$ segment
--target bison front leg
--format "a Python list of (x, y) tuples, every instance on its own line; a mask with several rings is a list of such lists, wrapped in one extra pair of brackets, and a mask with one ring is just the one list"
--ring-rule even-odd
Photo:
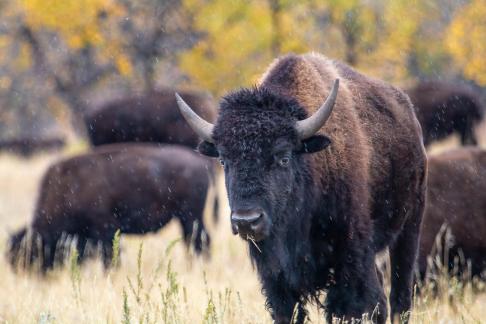
[[(266, 307), (270, 312), (273, 320), (275, 324), (289, 324), (293, 318), (294, 310), (299, 301), (299, 297), (292, 293), (285, 287), (283, 283), (279, 282), (280, 283), (264, 284), (263, 290), (266, 297)], [(299, 305), (297, 318), (299, 322), (297, 323), (302, 323), (305, 318), (305, 309)]]
[(387, 308), (386, 299), (374, 261), (374, 256), (369, 256), (365, 264), (355, 267), (336, 269), (336, 282), (333, 286), (329, 288), (326, 300), (326, 318), (329, 323), (333, 323), (333, 319), (343, 320), (344, 321), (361, 320), (365, 314), (373, 323), (385, 323), (387, 316)]

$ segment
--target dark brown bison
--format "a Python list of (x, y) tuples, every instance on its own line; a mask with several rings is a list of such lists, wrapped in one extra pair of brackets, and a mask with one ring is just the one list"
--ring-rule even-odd
[[(195, 149), (199, 140), (179, 114), (173, 90), (165, 90), (158, 92), (152, 92), (147, 94), (113, 101), (85, 115), (85, 122), (90, 140), (93, 146), (112, 143), (125, 142), (154, 142), (185, 145)], [(202, 94), (193, 92), (183, 92), (185, 98), (187, 97), (189, 103), (198, 107), (197, 113), (211, 121), (215, 119), (216, 113), (215, 106), (211, 98)]]
[[(192, 240), (196, 253), (208, 249), (209, 239), (203, 221), (203, 211), (207, 192), (211, 177), (207, 174), (211, 170), (209, 161), (186, 148), (181, 146), (159, 146), (148, 144), (116, 144), (98, 148), (92, 152), (65, 160), (55, 164), (49, 168), (42, 181), (38, 200), (32, 222), (28, 229), (22, 229), (10, 238), (8, 257), (14, 266), (20, 257), (26, 266), (31, 266), (36, 259), (41, 259), (41, 270), (52, 268), (56, 259), (56, 249), (62, 245), (61, 238), (67, 236), (76, 236), (79, 254), (82, 258), (87, 243), (101, 244), (102, 257), (106, 266), (110, 264), (113, 254), (112, 241), (117, 230), (127, 234), (141, 234), (158, 230), (175, 217), (181, 222), (185, 242), (189, 244)], [(38, 241), (41, 247), (32, 249), (26, 254), (20, 245), (30, 231), (28, 246), (36, 246)]]
[(360, 318), (365, 312), (376, 322), (384, 323), (387, 316), (387, 302), (375, 263), (376, 253), (390, 247), (392, 277), (390, 301), (393, 315), (406, 314), (411, 308), (412, 282), (425, 194), (426, 159), (420, 128), (408, 97), (401, 91), (380, 81), (366, 77), (345, 65), (316, 54), (283, 56), (273, 63), (257, 86), (228, 94), (221, 100), (219, 116), (214, 126), (196, 115), (182, 98), (178, 97), (181, 112), (197, 134), (204, 140), (198, 147), (202, 154), (219, 158), (224, 167), (226, 185), (231, 211), (232, 230), (248, 241), (251, 257), (258, 271), (267, 305), (275, 322), (289, 324), (295, 305), (298, 310), (298, 322), (304, 322), (306, 300), (317, 300), (322, 289), (327, 291), (325, 305), (328, 322), (334, 316), (345, 319)]
[(420, 83), (415, 87), (407, 91), (416, 110), (417, 117), (422, 127), (424, 142), (426, 146), (437, 140), (442, 139), (456, 132), (460, 137), (462, 145), (477, 145), (477, 140), (474, 131), (476, 125), (480, 122), (484, 115), (484, 109), (481, 104), (480, 98), (470, 89), (463, 85), (429, 81)]
[(50, 151), (59, 150), (63, 148), (65, 144), (65, 140), (62, 138), (52, 137), (54, 138), (42, 138), (24, 137), (19, 138), (15, 138), (3, 140), (0, 140), (0, 151), (5, 151), (13, 154), (17, 154), (21, 156), (26, 158), (31, 156), (36, 153), (44, 151)]
[(454, 258), (462, 254), (466, 259), (470, 259), (472, 268), (472, 275), (480, 275), (482, 271), (486, 269), (486, 152), (478, 148), (464, 148), (429, 157), (427, 200), (422, 228), (418, 266), (422, 278), (424, 278), (427, 268), (427, 256), (432, 252), (436, 237), (443, 225), (447, 225), (452, 235), (451, 250), (449, 254), (450, 267), (452, 267)]

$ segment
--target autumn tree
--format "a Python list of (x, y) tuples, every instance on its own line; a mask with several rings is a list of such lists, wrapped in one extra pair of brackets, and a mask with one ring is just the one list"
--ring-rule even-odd
[(305, 43), (304, 27), (310, 22), (303, 19), (299, 21), (296, 17), (302, 13), (301, 5), (293, 1), (264, 0), (254, 1), (238, 0), (234, 1), (216, 0), (211, 1), (199, 0), (184, 0), (184, 8), (193, 16), (195, 30), (202, 35), (197, 44), (191, 49), (180, 56), (180, 68), (189, 75), (195, 84), (216, 94), (220, 94), (229, 89), (243, 85), (248, 85), (256, 81), (259, 75), (277, 52), (301, 52), (308, 49)]
[(184, 0), (184, 7), (193, 14), (196, 29), (202, 36), (195, 46), (180, 56), (180, 66), (198, 86), (208, 89), (218, 95), (229, 89), (254, 83), (265, 67), (279, 54), (290, 52), (298, 53), (313, 50), (344, 61), (367, 73), (394, 83), (400, 84), (450, 71), (449, 58), (441, 40), (446, 34), (451, 15), (461, 4), (446, 0), (424, 1), (392, 0), (386, 1), (352, 0), (331, 0), (327, 1), (309, 0), (298, 1), (272, 0), (262, 1)]
[[(4, 42), (0, 42), (0, 49), (10, 49), (11, 55), (6, 55), (2, 66), (9, 70), (3, 84), (13, 87), (31, 88), (31, 92), (22, 99), (37, 113), (44, 114), (48, 110), (55, 110), (59, 116), (59, 105), (69, 106), (73, 124), (82, 131), (81, 115), (91, 104), (91, 94), (103, 84), (106, 88), (107, 83), (122, 85), (127, 90), (152, 90), (155, 85), (157, 64), (173, 57), (173, 52), (191, 44), (191, 37), (184, 37), (185, 32), (190, 36), (188, 20), (179, 9), (179, 2), (167, 0), (87, 0), (81, 1), (67, 0), (63, 1), (51, 0), (20, 0), (5, 4), (6, 9), (0, 15), (8, 26), (3, 30)], [(23, 70), (13, 64), (21, 57)], [(7, 107), (15, 107), (14, 101), (8, 100)], [(20, 82), (10, 82), (14, 77)], [(32, 100), (38, 96), (43, 100)], [(19, 91), (5, 91), (10, 94)]]
[(454, 61), (466, 78), (473, 80), (482, 86), (486, 86), (486, 0), (473, 0), (458, 11), (448, 29), (446, 41), (447, 50), (449, 51)]

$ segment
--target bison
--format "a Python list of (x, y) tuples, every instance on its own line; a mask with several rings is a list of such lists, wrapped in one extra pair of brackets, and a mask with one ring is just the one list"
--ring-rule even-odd
[(375, 255), (389, 246), (392, 276), (390, 301), (393, 318), (406, 315), (411, 306), (413, 272), (417, 255), (419, 232), (424, 205), (426, 170), (426, 159), (420, 127), (408, 96), (398, 89), (383, 82), (365, 76), (342, 63), (312, 53), (301, 55), (290, 54), (277, 59), (269, 68), (258, 85), (229, 93), (221, 101), (218, 119), (214, 125), (199, 117), (181, 97), (177, 96), (180, 110), (193, 129), (203, 140), (197, 148), (202, 154), (218, 158), (224, 167), (225, 181), (230, 205), (232, 231), (247, 240), (251, 258), (257, 269), (266, 299), (266, 305), (276, 323), (289, 323), (296, 308), (298, 323), (306, 320), (305, 303), (310, 300), (319, 303), (318, 297), (322, 291), (327, 291), (325, 306), (327, 320), (337, 317), (342, 319), (361, 318), (366, 312), (375, 322), (384, 323), (387, 317), (387, 303), (381, 282), (381, 275), (375, 266)]
[[(101, 245), (102, 258), (105, 266), (109, 266), (113, 255), (112, 241), (117, 230), (127, 234), (140, 234), (157, 231), (173, 218), (177, 218), (181, 223), (184, 238), (187, 244), (192, 243), (196, 252), (208, 251), (209, 239), (203, 221), (203, 212), (207, 192), (211, 179), (211, 162), (187, 148), (175, 145), (159, 146), (152, 144), (140, 144), (132, 143), (109, 145), (95, 149), (91, 152), (56, 163), (49, 168), (42, 180), (39, 197), (31, 225), (10, 237), (8, 257), (14, 266), (19, 259), (24, 261), (26, 267), (34, 265), (36, 260), (40, 259), (41, 270), (46, 271), (54, 266), (57, 248), (62, 248), (61, 237), (77, 237), (77, 248), (82, 259), (88, 242)], [(35, 247), (28, 250), (21, 248), (22, 242), (27, 239), (26, 245)], [(40, 248), (35, 248), (38, 241)]]
[(13, 138), (4, 140), (0, 140), (0, 151), (6, 151), (10, 153), (17, 154), (25, 158), (30, 157), (36, 153), (43, 151), (52, 151), (61, 150), (65, 146), (65, 142), (64, 138), (59, 137), (45, 138), (23, 137)]
[[(454, 257), (461, 255), (471, 261), (471, 271), (473, 276), (481, 274), (486, 267), (486, 151), (474, 147), (458, 149), (430, 157), (429, 162), (427, 197), (420, 242), (418, 265), (420, 277), (424, 279), (427, 269), (427, 258), (433, 250), (436, 238), (442, 226), (446, 223), (452, 235), (451, 250), (449, 254), (449, 263), (444, 266), (454, 267)], [(460, 268), (461, 273), (464, 268)]]
[[(192, 148), (196, 148), (198, 140), (178, 111), (172, 90), (164, 90), (157, 92), (151, 92), (147, 94), (113, 101), (90, 112), (85, 115), (85, 122), (89, 138), (93, 146), (97, 146), (105, 144), (124, 142), (154, 142), (184, 145)], [(214, 120), (216, 113), (211, 97), (195, 92), (182, 92), (189, 103), (198, 107), (197, 113), (210, 121)]]
[(475, 127), (482, 119), (484, 115), (484, 108), (481, 104), (480, 98), (472, 90), (465, 86), (457, 84), (451, 84), (443, 82), (431, 81), (420, 83), (415, 87), (407, 91), (416, 110), (417, 117), (422, 127), (424, 143), (427, 146), (433, 142), (444, 138), (454, 133), (459, 133), (462, 145), (477, 145), (477, 140), (474, 131)]

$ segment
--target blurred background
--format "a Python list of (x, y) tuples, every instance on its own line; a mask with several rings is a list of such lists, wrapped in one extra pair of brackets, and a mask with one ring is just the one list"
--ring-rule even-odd
[(397, 0), (386, 1), (368, 0), (293, 1), (285, 0), (236, 1), (216, 0), (63, 0), (0, 0), (0, 139), (40, 137), (45, 138), (64, 137), (71, 141), (84, 136), (85, 132), (80, 116), (86, 111), (112, 99), (135, 92), (142, 92), (163, 87), (183, 87), (207, 91), (216, 97), (233, 88), (253, 84), (276, 55), (289, 52), (318, 51), (332, 58), (343, 60), (363, 72), (399, 86), (409, 86), (419, 80), (439, 79), (465, 82), (485, 92), (486, 76), (486, 0), (425, 0), (419, 1)]
[[(46, 278), (14, 273), (5, 258), (9, 233), (31, 222), (40, 181), (46, 169), (61, 158), (90, 149), (84, 118), (88, 113), (116, 100), (168, 89), (172, 101), (174, 89), (201, 92), (217, 100), (228, 90), (254, 84), (274, 58), (281, 54), (314, 51), (347, 63), (366, 74), (408, 89), (423, 81), (438, 81), (469, 87), (486, 103), (486, 0), (253, 0), (0, 0), (0, 187), (0, 323), (129, 323), (136, 320), (140, 323), (271, 323), (265, 307), (260, 285), (247, 254), (246, 243), (231, 234), (227, 204), (222, 200), (220, 223), (207, 222), (212, 244), (210, 262), (184, 256), (188, 253), (181, 244), (176, 244), (171, 258), (167, 252), (181, 235), (177, 224), (170, 224), (159, 233), (127, 238), (122, 242), (122, 267), (106, 273), (99, 262), (78, 269), (76, 262)], [(481, 322), (486, 316), (486, 293), (477, 294), (471, 287), (444, 279), (441, 297), (416, 299), (412, 323)], [(64, 149), (54, 154), (29, 155), (37, 147), (62, 147), (65, 143)], [(459, 145), (459, 136), (455, 134), (431, 150)], [(486, 129), (484, 121), (475, 131), (480, 145), (486, 145)], [(324, 323), (323, 315), (314, 308), (311, 312), (312, 323)], [(9, 153), (22, 153), (27, 160)], [(224, 187), (220, 178), (219, 189)]]

